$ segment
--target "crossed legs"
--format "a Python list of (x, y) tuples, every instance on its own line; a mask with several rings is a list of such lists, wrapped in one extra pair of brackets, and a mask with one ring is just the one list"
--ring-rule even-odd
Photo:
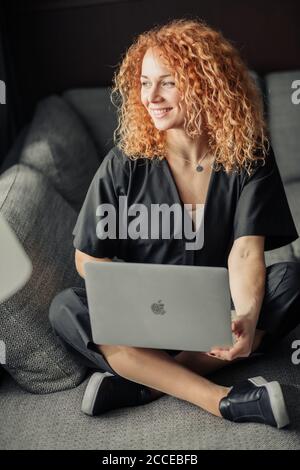
[[(49, 318), (54, 330), (73, 352), (77, 352), (78, 358), (86, 360), (90, 367), (99, 365), (100, 369), (107, 370), (107, 363), (120, 375), (134, 382), (143, 384), (152, 390), (154, 400), (165, 393), (191, 402), (219, 415), (218, 405), (220, 397), (227, 395), (229, 389), (214, 384), (204, 377), (217, 370), (229, 364), (244, 359), (237, 359), (231, 362), (208, 356), (202, 353), (192, 352), (182, 352), (175, 357), (169, 356), (166, 352), (153, 349), (103, 345), (98, 347), (102, 356), (88, 347), (92, 340), (85, 288), (68, 288), (60, 293), (53, 299), (50, 309)], [(277, 263), (267, 268), (266, 289), (265, 296), (258, 323), (253, 351), (257, 349), (265, 329), (270, 339), (278, 341), (299, 324), (300, 292), (299, 286), (300, 268), (300, 263), (288, 262), (290, 263)]]
[[(240, 360), (230, 361), (226, 361), (211, 357), (199, 352), (188, 352), (184, 351), (180, 353), (175, 357), (171, 357), (168, 353), (160, 350), (147, 348), (139, 348), (124, 346), (100, 345), (98, 350), (103, 354), (110, 365), (120, 376), (132, 381), (149, 387), (152, 391), (154, 399), (158, 398), (164, 394), (167, 394), (194, 404), (204, 409), (217, 416), (221, 416), (219, 409), (219, 401), (228, 394), (229, 388), (215, 384), (204, 377), (206, 375), (229, 364)], [(255, 351), (259, 344), (264, 333), (263, 331), (257, 330), (252, 350)]]

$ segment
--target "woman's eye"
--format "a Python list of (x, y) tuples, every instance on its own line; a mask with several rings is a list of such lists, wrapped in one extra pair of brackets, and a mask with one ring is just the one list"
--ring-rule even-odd
[[(169, 85), (173, 86), (176, 84), (173, 82), (164, 82), (162, 83), (163, 87), (165, 85)], [(150, 82), (141, 82), (142, 87), (143, 86), (147, 86), (150, 85)]]

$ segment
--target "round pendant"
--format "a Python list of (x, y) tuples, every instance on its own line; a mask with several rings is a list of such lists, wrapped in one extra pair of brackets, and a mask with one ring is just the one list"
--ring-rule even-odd
[(196, 167), (196, 171), (198, 172), (202, 172), (203, 170), (203, 168), (199, 163)]

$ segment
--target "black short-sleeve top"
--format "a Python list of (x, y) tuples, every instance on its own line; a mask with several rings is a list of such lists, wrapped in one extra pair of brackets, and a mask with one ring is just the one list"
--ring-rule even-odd
[[(148, 209), (151, 215), (151, 204), (166, 204), (171, 207), (175, 202), (183, 208), (176, 184), (167, 160), (141, 158), (136, 160), (131, 160), (115, 146), (105, 157), (93, 178), (73, 231), (75, 248), (89, 255), (99, 258), (107, 257), (111, 258), (115, 257), (128, 262), (214, 266), (227, 266), (227, 260), (234, 240), (242, 236), (253, 235), (265, 236), (265, 250), (271, 250), (285, 245), (295, 240), (298, 236), (289, 207), (272, 148), (271, 147), (264, 165), (258, 164), (250, 176), (246, 171), (227, 173), (223, 170), (212, 170), (205, 204), (203, 224), (204, 242), (200, 249), (188, 250), (184, 234), (180, 239), (173, 235), (166, 239), (161, 236), (152, 239), (150, 235), (134, 239), (128, 235), (120, 234), (121, 217), (126, 217), (124, 205), (120, 211), (120, 196), (126, 199), (127, 207), (141, 204)], [(105, 209), (106, 204), (114, 208), (116, 216), (112, 224), (113, 229), (108, 237), (99, 236), (99, 224), (105, 214), (98, 209), (100, 205)], [(127, 216), (129, 223), (133, 218)]]

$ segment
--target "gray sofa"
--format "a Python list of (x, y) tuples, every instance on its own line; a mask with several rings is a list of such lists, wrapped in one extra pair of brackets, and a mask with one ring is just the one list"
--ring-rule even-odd
[[(71, 232), (88, 186), (97, 167), (109, 149), (113, 146), (112, 133), (116, 123), (108, 89), (67, 90), (61, 97), (53, 96), (40, 102), (30, 125), (25, 129), (6, 159), (0, 177), (0, 211), (8, 219), (33, 262), (33, 275), (27, 285), (11, 299), (0, 305), (0, 335), (7, 343), (7, 363), (2, 370), (0, 381), (0, 449), (267, 449), (300, 449), (300, 366), (292, 362), (293, 341), (300, 338), (300, 326), (295, 330), (269, 354), (232, 365), (214, 374), (212, 379), (221, 384), (230, 385), (250, 376), (262, 375), (271, 380), (278, 380), (282, 383), (292, 421), (288, 430), (278, 430), (259, 424), (235, 424), (215, 417), (189, 403), (167, 396), (144, 406), (115, 410), (103, 416), (92, 418), (83, 415), (79, 409), (89, 372), (72, 352), (66, 350), (52, 331), (47, 316), (50, 301), (56, 293), (71, 285), (83, 285), (75, 270)], [(297, 228), (300, 232), (300, 106), (292, 103), (292, 82), (300, 77), (300, 71), (272, 73), (260, 79), (264, 96), (273, 146)], [(265, 254), (267, 265), (279, 261), (300, 261), (300, 239), (293, 244)]]

